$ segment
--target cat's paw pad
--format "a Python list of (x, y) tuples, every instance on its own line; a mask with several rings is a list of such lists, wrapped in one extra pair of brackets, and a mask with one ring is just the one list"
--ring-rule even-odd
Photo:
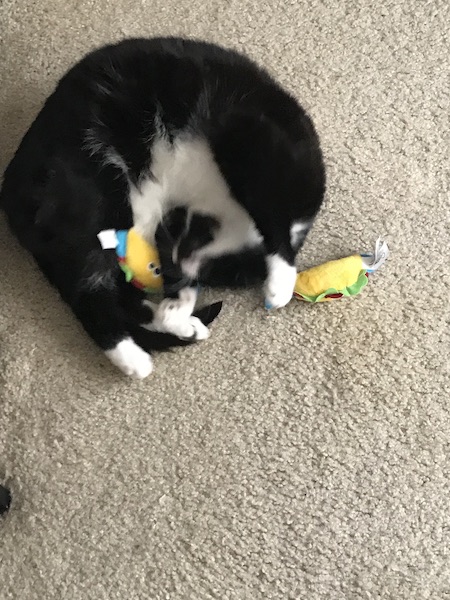
[(111, 350), (107, 350), (105, 353), (112, 363), (116, 366), (126, 375), (136, 379), (143, 379), (149, 375), (153, 369), (153, 363), (150, 355), (141, 348), (132, 339), (125, 339), (120, 342)]

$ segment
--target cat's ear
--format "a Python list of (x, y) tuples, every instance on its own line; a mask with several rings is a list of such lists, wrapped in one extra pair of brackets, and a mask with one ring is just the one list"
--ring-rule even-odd
[(200, 319), (204, 325), (208, 325), (214, 321), (220, 313), (222, 309), (223, 303), (224, 302), (220, 301), (207, 306), (202, 308), (194, 312), (193, 315)]

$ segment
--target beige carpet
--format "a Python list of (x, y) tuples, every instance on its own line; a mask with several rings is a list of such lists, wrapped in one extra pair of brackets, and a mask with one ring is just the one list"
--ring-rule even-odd
[(156, 373), (141, 384), (124, 379), (103, 358), (0, 221), (0, 479), (10, 484), (15, 498), (10, 514), (0, 522), (0, 598), (23, 600), (169, 600), (346, 600), (350, 599), (439, 600), (450, 599), (449, 160), (449, 2), (384, 1), (136, 0), (2, 0), (0, 18), (0, 156), (3, 167), (58, 77), (89, 48), (130, 35), (179, 34), (206, 38), (245, 50), (268, 67), (311, 111), (323, 141), (329, 173), (328, 201), (300, 260), (301, 267), (371, 247), (379, 233), (389, 241), (393, 256), (360, 297), (317, 307), (296, 303), (267, 318), (259, 293), (226, 293), (225, 307), (210, 340), (197, 347), (155, 357)]

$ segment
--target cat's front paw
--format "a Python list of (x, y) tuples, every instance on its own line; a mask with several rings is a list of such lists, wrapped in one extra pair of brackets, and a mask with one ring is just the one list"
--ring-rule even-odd
[(269, 287), (266, 291), (265, 300), (265, 308), (268, 310), (274, 309), (281, 308), (287, 305), (292, 298), (293, 293), (291, 289), (287, 290), (271, 290)]
[(269, 274), (265, 286), (265, 309), (272, 309), (280, 308), (288, 304), (292, 298), (297, 275), (295, 266), (290, 265), (278, 256), (271, 256), (268, 260)]

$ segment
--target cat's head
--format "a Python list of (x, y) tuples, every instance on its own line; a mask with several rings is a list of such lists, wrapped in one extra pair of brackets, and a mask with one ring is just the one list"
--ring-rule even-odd
[(192, 279), (196, 278), (201, 267), (208, 259), (217, 254), (217, 246), (220, 241), (220, 233), (221, 225), (218, 219), (210, 215), (189, 211), (184, 208), (180, 207), (171, 211), (166, 217), (161, 225), (158, 243), (158, 248), (162, 243), (166, 250), (170, 250), (173, 263), (179, 267), (185, 276)]

